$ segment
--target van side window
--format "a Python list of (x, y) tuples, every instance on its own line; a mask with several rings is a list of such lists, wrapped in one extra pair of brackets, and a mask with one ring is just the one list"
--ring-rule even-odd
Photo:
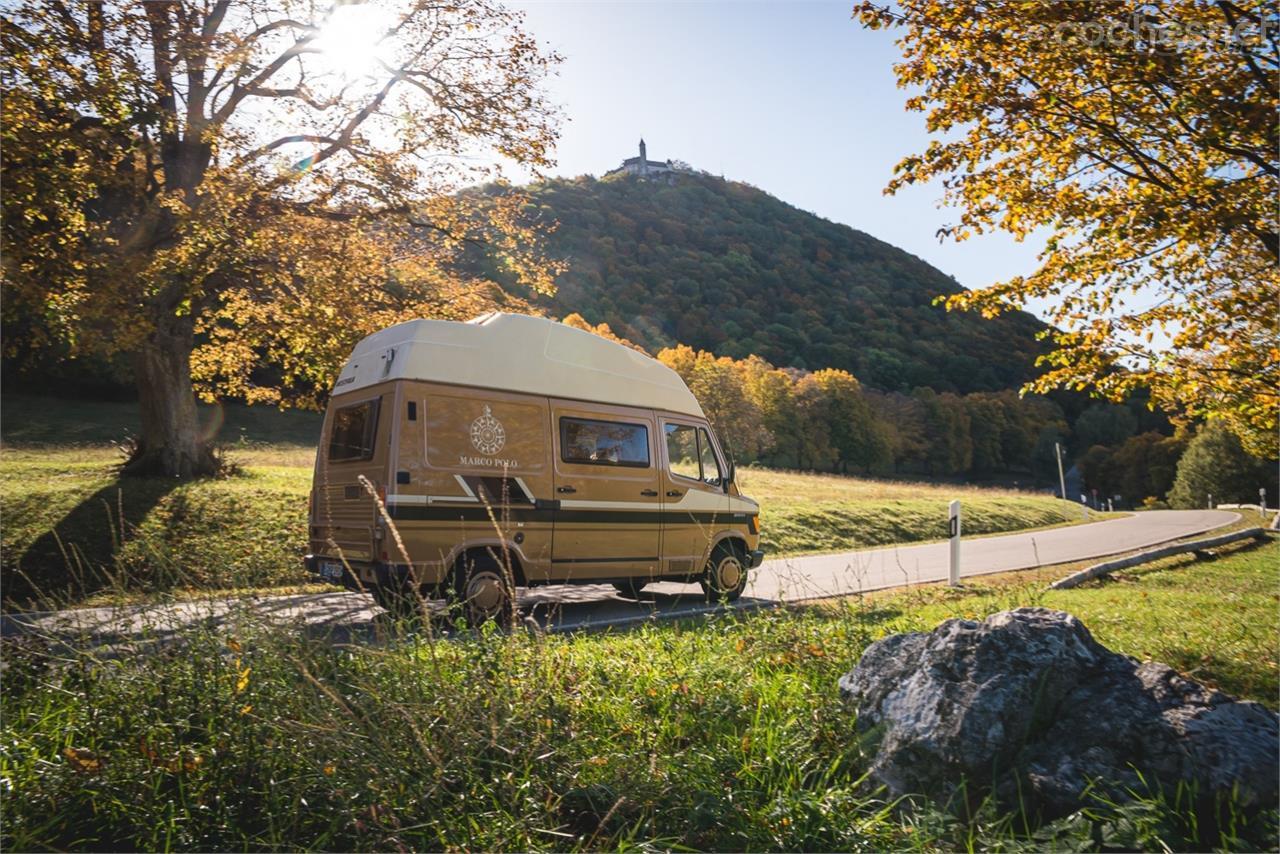
[(335, 410), (328, 452), (329, 462), (336, 462), (372, 459), (376, 438), (378, 415), (380, 399), (375, 399)]
[(699, 428), (698, 432), (699, 436), (698, 442), (702, 472), (702, 480), (709, 485), (717, 486), (721, 484), (723, 475), (713, 447), (710, 440), (708, 432), (705, 428)]
[(650, 463), (648, 432), (646, 425), (563, 417), (560, 421), (561, 458), (565, 463), (604, 465), (647, 468)]
[(693, 426), (679, 424), (666, 424), (665, 429), (668, 457), (671, 474), (700, 481), (701, 473), (697, 443), (696, 431)]

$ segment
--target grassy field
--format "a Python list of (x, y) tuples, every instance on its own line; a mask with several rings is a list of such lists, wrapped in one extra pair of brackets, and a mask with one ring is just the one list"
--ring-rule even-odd
[[(306, 547), (306, 497), (310, 486), (319, 419), (316, 414), (237, 406), (203, 408), (210, 435), (219, 436), (240, 474), (219, 480), (184, 484), (162, 479), (117, 479), (112, 468), (121, 458), (109, 441), (122, 439), (135, 424), (132, 403), (82, 403), (18, 396), (3, 399), (3, 448), (0, 452), (0, 558), (8, 602), (29, 600), (32, 586), (62, 601), (82, 601), (102, 590), (155, 591), (278, 587), (306, 583), (300, 561)], [(945, 538), (948, 501), (962, 499), (965, 532), (977, 535), (1080, 522), (1080, 506), (1037, 493), (783, 472), (744, 466), (739, 477), (743, 491), (762, 502), (763, 545), (771, 555), (837, 550)]]
[(5, 815), (0, 842), (5, 849), (401, 850), (660, 849), (759, 850), (1084, 850), (1275, 849), (1276, 813), (1214, 821), (1153, 798), (1120, 808), (1104, 804), (1044, 828), (986, 809), (964, 820), (930, 810), (895, 810), (861, 780), (866, 761), (835, 685), (870, 642), (893, 632), (930, 629), (947, 617), (977, 618), (1021, 604), (1063, 608), (1079, 616), (1105, 645), (1140, 658), (1154, 657), (1232, 693), (1276, 707), (1280, 545), (1271, 542), (1210, 561), (1176, 558), (1073, 591), (1045, 593), (1042, 578), (981, 580), (960, 591), (932, 586), (795, 610), (714, 617), (617, 634), (540, 637), (487, 633), (468, 643), (436, 642), (418, 634), (381, 647), (338, 647), (248, 625), (209, 628), (174, 653), (101, 662), (88, 652), (46, 656), (35, 643), (6, 650), (5, 692), (0, 697), (0, 797)]
[[(855, 478), (836, 475), (801, 473), (746, 467), (739, 469), (738, 481), (744, 492), (762, 503), (762, 541), (771, 555), (844, 550), (890, 544), (947, 538), (949, 501), (961, 499), (965, 534), (979, 535), (1082, 522), (1085, 518), (1080, 506), (1043, 494), (960, 485)], [(1091, 513), (1090, 519), (1106, 518), (1107, 514)]]

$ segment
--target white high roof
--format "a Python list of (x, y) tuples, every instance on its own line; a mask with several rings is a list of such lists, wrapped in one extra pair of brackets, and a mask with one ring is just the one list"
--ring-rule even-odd
[(605, 403), (644, 407), (703, 417), (703, 410), (682, 379), (671, 369), (643, 353), (585, 331), (544, 318), (496, 312), (465, 322), (420, 319), (404, 322), (369, 335), (357, 345), (334, 386), (333, 394), (343, 394), (392, 379), (412, 379)]

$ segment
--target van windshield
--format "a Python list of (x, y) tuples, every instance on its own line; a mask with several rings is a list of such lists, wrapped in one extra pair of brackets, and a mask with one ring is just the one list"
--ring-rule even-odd
[(341, 408), (335, 411), (328, 452), (329, 461), (335, 462), (372, 459), (376, 439), (379, 399), (369, 401)]

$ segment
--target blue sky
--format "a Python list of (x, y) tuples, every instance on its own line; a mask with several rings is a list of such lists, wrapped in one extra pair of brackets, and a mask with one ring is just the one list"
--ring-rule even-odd
[(681, 159), (701, 169), (753, 184), (793, 205), (866, 232), (925, 259), (969, 288), (1033, 270), (1037, 246), (997, 235), (940, 243), (935, 230), (957, 218), (955, 212), (936, 208), (942, 188), (930, 184), (890, 197), (881, 194), (896, 161), (928, 144), (922, 115), (904, 111), (905, 92), (896, 87), (891, 67), (899, 57), (892, 32), (864, 30), (849, 17), (852, 1), (742, 2), (560, 2), (556, 0), (527, 0), (510, 4), (526, 12), (528, 29), (565, 58), (549, 90), (567, 116), (558, 150), (557, 175), (602, 174), (636, 152), (639, 136), (644, 135), (651, 159)]

